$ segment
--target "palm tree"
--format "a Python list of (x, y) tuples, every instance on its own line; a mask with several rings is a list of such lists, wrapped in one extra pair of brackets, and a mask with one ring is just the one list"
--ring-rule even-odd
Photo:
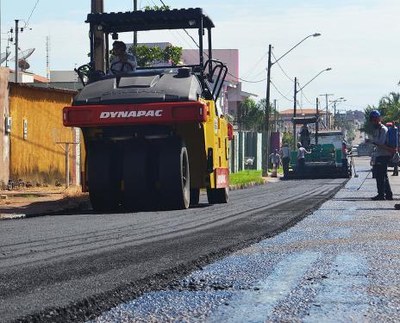
[(362, 130), (368, 133), (372, 133), (372, 128), (369, 122), (369, 115), (372, 110), (378, 110), (381, 114), (383, 123), (390, 122), (400, 123), (400, 93), (390, 92), (389, 94), (381, 98), (379, 102), (378, 107), (372, 106), (369, 105), (364, 111), (365, 117), (365, 121)]
[(389, 95), (385, 96), (380, 100), (379, 105), (379, 109), (383, 114), (383, 119), (385, 122), (392, 121), (398, 122), (400, 118), (400, 93), (392, 92), (390, 92)]

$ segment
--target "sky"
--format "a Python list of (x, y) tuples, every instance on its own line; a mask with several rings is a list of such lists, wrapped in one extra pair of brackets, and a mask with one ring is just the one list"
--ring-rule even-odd
[[(294, 78), (298, 78), (299, 88), (304, 87), (297, 95), (300, 108), (314, 108), (317, 97), (325, 107), (327, 97), (330, 109), (334, 100), (344, 97), (344, 102), (336, 102), (337, 111), (352, 110), (363, 110), (369, 105), (378, 105), (380, 99), (392, 92), (399, 92), (400, 24), (398, 20), (400, 0), (279, 0), (226, 1), (204, 0), (162, 0), (172, 8), (189, 8), (201, 6), (217, 27), (213, 31), (213, 47), (223, 49), (239, 49), (239, 73), (244, 91), (254, 94), (256, 101), (265, 98), (268, 45), (272, 44), (273, 64), (271, 71), (271, 102), (275, 100), (278, 110), (293, 108)], [(15, 20), (19, 19), (19, 27), (26, 27), (19, 35), (19, 46), (21, 50), (35, 48), (34, 53), (27, 60), (31, 66), (29, 71), (46, 77), (46, 37), (49, 37), (49, 70), (69, 70), (88, 62), (89, 43), (88, 34), (88, 25), (84, 22), (90, 10), (90, 0), (57, 1), (53, 0), (0, 0), (1, 14), (1, 52), (5, 52), (10, 34), (9, 30), (15, 26)], [(197, 48), (184, 32), (170, 31), (165, 33), (157, 32), (138, 34), (138, 42), (169, 41), (174, 45), (186, 48)], [(133, 0), (104, 0), (105, 12), (132, 11)], [(161, 5), (161, 0), (137, 0), (139, 9), (145, 6)], [(293, 49), (301, 40), (314, 33), (321, 33), (320, 37), (310, 37)], [(15, 50), (14, 45), (10, 43), (12, 54)], [(333, 70), (319, 73), (329, 67)], [(286, 56), (275, 62), (280, 57), (289, 51)], [(14, 63), (9, 61), (9, 66), (13, 67)]]

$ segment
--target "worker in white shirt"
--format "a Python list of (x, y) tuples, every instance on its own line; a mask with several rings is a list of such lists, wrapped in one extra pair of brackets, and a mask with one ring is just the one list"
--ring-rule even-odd
[(137, 65), (136, 57), (133, 55), (126, 52), (127, 47), (125, 43), (121, 41), (115, 41), (113, 44), (113, 49), (112, 51), (114, 56), (111, 62), (110, 67), (110, 73), (115, 74), (126, 73), (135, 72)]
[(284, 178), (287, 178), (289, 171), (290, 155), (290, 151), (289, 147), (287, 143), (283, 143), (283, 144), (280, 150), (280, 155), (281, 157), (283, 170)]

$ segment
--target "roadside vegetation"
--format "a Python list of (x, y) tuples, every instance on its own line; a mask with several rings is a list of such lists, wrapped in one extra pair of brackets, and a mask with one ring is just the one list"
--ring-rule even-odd
[[(260, 184), (265, 182), (262, 176), (262, 170), (244, 170), (239, 172), (230, 174), (230, 184), (233, 185), (242, 185), (252, 183)], [(283, 170), (282, 166), (279, 166), (277, 173), (281, 175), (283, 174)], [(271, 173), (273, 169), (269, 169), (268, 172)]]
[(246, 170), (235, 173), (231, 173), (230, 176), (230, 184), (233, 185), (241, 185), (250, 183), (254, 182), (255, 183), (263, 183), (262, 172), (261, 170)]

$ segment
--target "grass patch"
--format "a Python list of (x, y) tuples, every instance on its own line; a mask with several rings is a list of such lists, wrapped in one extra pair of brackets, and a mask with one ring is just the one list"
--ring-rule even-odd
[(263, 183), (262, 175), (262, 171), (260, 170), (246, 170), (235, 173), (231, 173), (230, 176), (230, 184), (235, 185), (245, 184), (253, 182), (258, 183)]

